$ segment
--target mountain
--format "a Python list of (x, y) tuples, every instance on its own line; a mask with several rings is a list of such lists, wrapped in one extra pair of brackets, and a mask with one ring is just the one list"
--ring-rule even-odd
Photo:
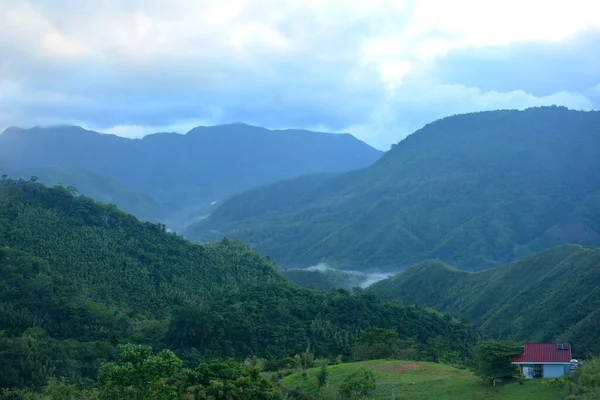
[(77, 188), (80, 194), (108, 204), (114, 204), (124, 211), (135, 215), (143, 220), (164, 219), (170, 214), (168, 205), (161, 204), (147, 194), (133, 188), (129, 187), (110, 177), (102, 174), (87, 171), (83, 169), (57, 166), (48, 166), (16, 171), (9, 175), (13, 178), (29, 179), (33, 176), (37, 177), (41, 182), (48, 186), (63, 185), (69, 185)]
[[(368, 166), (383, 154), (348, 134), (332, 134), (299, 130), (272, 130), (244, 124), (229, 124), (195, 128), (184, 135), (173, 133), (159, 133), (146, 136), (142, 139), (130, 139), (94, 132), (75, 126), (35, 127), (31, 129), (8, 128), (0, 137), (0, 158), (7, 168), (14, 171), (35, 169), (49, 166), (82, 170), (107, 176), (123, 185), (152, 197), (156, 203), (164, 205), (170, 217), (164, 218), (160, 212), (150, 218), (180, 229), (189, 213), (196, 219), (201, 219), (211, 204), (241, 191), (285, 179), (313, 173), (337, 173)], [(111, 196), (99, 188), (88, 191)], [(69, 179), (62, 184), (74, 184)]]
[(337, 268), (371, 271), (398, 271), (426, 259), (437, 258), (460, 269), (475, 270), (501, 265), (549, 247), (571, 242), (586, 245), (600, 245), (600, 112), (573, 111), (562, 107), (540, 107), (522, 111), (506, 110), (456, 115), (430, 123), (400, 142), (372, 166), (331, 177), (309, 177), (281, 182), (232, 197), (215, 210), (210, 217), (187, 229), (184, 234), (193, 240), (208, 241), (225, 236), (243, 241), (284, 267), (302, 267), (325, 263)]
[(325, 292), (298, 287), (279, 273), (273, 263), (239, 242), (228, 240), (206, 245), (195, 244), (165, 230), (162, 224), (143, 222), (111, 205), (97, 203), (86, 197), (74, 196), (72, 190), (61, 186), (49, 188), (38, 182), (2, 178), (0, 182), (0, 390), (5, 387), (41, 386), (52, 376), (64, 377), (70, 382), (84, 385), (96, 377), (98, 365), (113, 358), (118, 344), (128, 342), (149, 345), (158, 350), (168, 348), (175, 351), (191, 366), (202, 360), (232, 358), (242, 360), (251, 356), (280, 358), (302, 353), (309, 343), (318, 357), (349, 356), (355, 339), (363, 329), (372, 326), (395, 329), (402, 339), (414, 338), (423, 348), (434, 337), (444, 338), (465, 358), (480, 336), (473, 328), (432, 310), (379, 300), (374, 295), (360, 292), (354, 294), (344, 290)]
[(494, 337), (524, 341), (540, 341), (567, 340), (573, 342), (575, 351), (580, 355), (597, 355), (600, 351), (600, 264), (600, 248), (575, 245), (561, 245), (506, 265), (475, 273), (457, 270), (437, 260), (430, 260), (414, 266), (393, 277), (376, 283), (368, 290), (385, 299), (402, 299), (405, 303), (427, 305), (466, 319), (479, 327), (485, 333)]

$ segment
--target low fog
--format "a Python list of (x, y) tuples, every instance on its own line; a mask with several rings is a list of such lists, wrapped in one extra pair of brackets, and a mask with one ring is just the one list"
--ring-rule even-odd
[(360, 280), (358, 287), (365, 288), (379, 281), (387, 278), (393, 274), (382, 272), (366, 272), (351, 270), (342, 270), (330, 267), (325, 263), (319, 263), (319, 264), (312, 266), (304, 268), (291, 268), (287, 270), (299, 270), (312, 271), (333, 272), (341, 274), (346, 274), (358, 277)]

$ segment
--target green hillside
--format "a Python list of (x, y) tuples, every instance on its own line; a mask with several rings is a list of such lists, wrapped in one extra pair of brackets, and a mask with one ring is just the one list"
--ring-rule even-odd
[(0, 387), (42, 386), (51, 376), (59, 376), (80, 385), (96, 378), (98, 365), (114, 357), (116, 344), (128, 342), (150, 345), (157, 350), (171, 348), (191, 366), (202, 360), (218, 358), (281, 357), (301, 353), (309, 342), (317, 356), (349, 355), (354, 340), (362, 329), (373, 326), (395, 329), (401, 338), (413, 338), (423, 345), (437, 336), (450, 340), (453, 348), (466, 357), (479, 336), (473, 328), (439, 313), (416, 307), (405, 307), (399, 302), (387, 302), (365, 293), (352, 294), (343, 290), (325, 292), (300, 288), (278, 273), (272, 262), (238, 242), (227, 240), (207, 245), (197, 245), (166, 231), (164, 225), (140, 221), (110, 205), (97, 203), (86, 197), (76, 197), (65, 187), (48, 188), (41, 184), (22, 180), (3, 179), (0, 183)]
[(559, 244), (600, 245), (600, 113), (569, 110), (563, 107), (540, 107), (522, 111), (510, 110), (483, 112), (452, 116), (430, 123), (403, 140), (370, 167), (326, 179), (288, 181), (244, 193), (225, 202), (211, 216), (184, 233), (190, 238), (205, 241), (225, 236), (243, 241), (285, 267), (302, 267), (324, 262), (334, 267), (349, 269), (398, 271), (426, 259), (437, 258), (458, 268), (472, 270), (501, 265)]
[(328, 366), (328, 382), (320, 397), (317, 396), (317, 376), (320, 368), (309, 369), (307, 380), (299, 373), (284, 378), (280, 383), (286, 388), (292, 390), (296, 389), (305, 394), (325, 399), (339, 399), (338, 394), (341, 382), (351, 374), (365, 368), (374, 373), (376, 387), (369, 398), (376, 399), (391, 399), (394, 392), (395, 399), (418, 400), (542, 400), (562, 400), (562, 385), (545, 384), (538, 381), (531, 381), (522, 386), (516, 383), (493, 387), (473, 375), (470, 371), (439, 364), (425, 362), (378, 360), (356, 363)]
[(474, 273), (456, 270), (439, 261), (427, 261), (414, 266), (393, 277), (376, 283), (368, 290), (386, 299), (400, 298), (407, 304), (422, 304), (464, 318), (478, 326), (485, 333), (497, 338), (531, 341), (567, 340), (572, 342), (574, 351), (578, 356), (597, 355), (600, 351), (600, 249), (575, 245), (562, 245), (504, 266)]
[(114, 204), (124, 211), (135, 215), (140, 219), (152, 221), (162, 221), (169, 213), (169, 206), (161, 204), (149, 195), (145, 193), (125, 185), (110, 177), (102, 174), (92, 172), (79, 168), (73, 168), (61, 166), (49, 166), (17, 171), (9, 175), (13, 178), (21, 178), (28, 179), (33, 176), (38, 177), (41, 182), (48, 186), (62, 185), (75, 187), (83, 195), (103, 203)]

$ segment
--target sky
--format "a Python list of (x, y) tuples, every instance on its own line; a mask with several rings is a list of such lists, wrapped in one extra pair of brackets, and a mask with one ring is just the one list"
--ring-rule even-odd
[(161, 131), (185, 132), (195, 126), (242, 122), (273, 128), (301, 128), (333, 132), (348, 132), (382, 151), (432, 120), (459, 113), (509, 108), (515, 109), (554, 104), (582, 110), (600, 109), (600, 0), (451, 0), (101, 0), (0, 0), (0, 131), (9, 126), (30, 127), (36, 125), (73, 124), (130, 138)]

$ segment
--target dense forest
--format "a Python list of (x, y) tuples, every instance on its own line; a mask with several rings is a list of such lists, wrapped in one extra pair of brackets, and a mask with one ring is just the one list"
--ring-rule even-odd
[(76, 126), (35, 127), (30, 129), (9, 128), (0, 135), (0, 159), (13, 178), (37, 176), (48, 185), (60, 183), (77, 187), (83, 193), (101, 202), (109, 195), (115, 205), (141, 218), (164, 223), (177, 230), (208, 213), (210, 204), (247, 189), (306, 174), (319, 173), (338, 173), (369, 166), (383, 154), (349, 134), (332, 134), (302, 130), (272, 130), (240, 123), (232, 124), (195, 128), (185, 134), (159, 133), (148, 135), (141, 139), (129, 139), (87, 130)]
[(334, 267), (359, 270), (386, 270), (395, 272), (426, 259), (437, 258), (460, 269), (479, 270), (504, 264), (560, 244), (600, 245), (600, 113), (569, 110), (563, 107), (539, 107), (522, 111), (510, 110), (483, 112), (452, 116), (428, 124), (396, 145), (371, 167), (328, 178), (316, 177), (281, 182), (235, 196), (217, 208), (211, 216), (185, 231), (185, 235), (193, 239), (208, 240), (224, 236), (243, 241), (284, 267), (304, 267), (324, 262)]
[(0, 388), (41, 387), (55, 377), (80, 386), (90, 385), (98, 376), (98, 368), (106, 362), (118, 362), (118, 345), (128, 343), (148, 345), (158, 351), (170, 348), (190, 369), (210, 359), (241, 360), (253, 356), (269, 358), (299, 355), (309, 344), (317, 357), (349, 356), (355, 340), (365, 328), (378, 327), (396, 330), (399, 338), (424, 351), (431, 341), (445, 341), (448, 351), (467, 357), (480, 336), (471, 326), (429, 309), (381, 300), (361, 290), (318, 291), (299, 287), (280, 274), (272, 262), (239, 242), (226, 239), (213, 244), (197, 245), (167, 231), (164, 225), (140, 221), (110, 205), (102, 204), (76, 194), (74, 188), (57, 187), (49, 188), (38, 182), (11, 179), (3, 175), (0, 188)]
[(576, 355), (580, 357), (600, 354), (600, 249), (575, 245), (562, 245), (504, 266), (474, 273), (454, 269), (438, 260), (430, 260), (414, 266), (393, 277), (379, 282), (370, 287), (369, 291), (385, 299), (401, 299), (408, 304), (421, 304), (465, 318), (481, 328), (483, 332), (493, 337), (523, 341), (541, 341), (564, 340), (571, 341)]

